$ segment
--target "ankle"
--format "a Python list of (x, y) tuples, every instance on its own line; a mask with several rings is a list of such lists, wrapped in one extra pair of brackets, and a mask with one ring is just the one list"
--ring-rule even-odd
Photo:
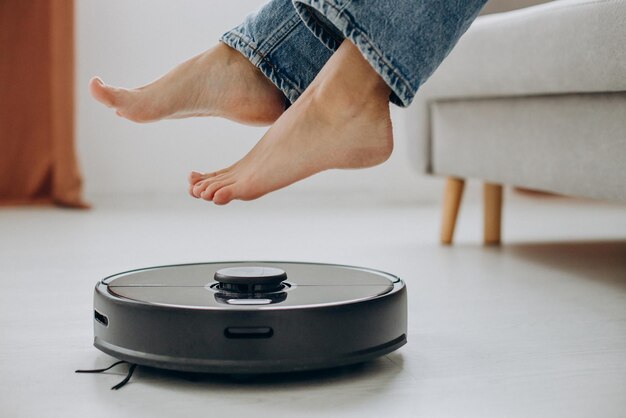
[(345, 40), (336, 52), (332, 59), (333, 65), (326, 66), (320, 74), (323, 76), (322, 81), (332, 89), (338, 88), (350, 93), (351, 98), (354, 100), (358, 98), (369, 99), (373, 96), (388, 100), (391, 91), (385, 82), (364, 57), (356, 46), (348, 40)]
[(330, 110), (337, 111), (355, 116), (360, 113), (369, 113), (388, 112), (390, 89), (378, 75), (373, 71), (366, 76), (343, 72), (328, 72), (322, 76), (318, 83), (313, 83), (309, 88), (311, 95), (315, 101), (321, 103)]
[(222, 42), (218, 42), (215, 46), (212, 47), (209, 51), (212, 56), (211, 60), (223, 63), (229, 65), (242, 63), (244, 61), (249, 62), (240, 52)]
[(344, 118), (349, 118), (368, 115), (367, 117), (378, 115), (388, 117), (389, 111), (389, 91), (386, 85), (382, 88), (370, 84), (360, 85), (349, 80), (349, 76), (339, 75), (336, 77), (326, 77), (316, 84), (312, 84), (309, 88), (309, 99), (323, 111)]

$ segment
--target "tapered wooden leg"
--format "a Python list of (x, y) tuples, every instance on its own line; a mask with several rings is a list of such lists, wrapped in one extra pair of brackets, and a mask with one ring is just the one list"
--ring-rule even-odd
[(503, 189), (502, 185), (489, 183), (484, 183), (483, 189), (484, 209), (484, 245), (499, 245), (501, 241), (501, 225), (502, 199)]
[(443, 245), (450, 245), (452, 242), (457, 217), (464, 188), (465, 180), (460, 178), (449, 177), (446, 181), (443, 198), (442, 219), (440, 240)]

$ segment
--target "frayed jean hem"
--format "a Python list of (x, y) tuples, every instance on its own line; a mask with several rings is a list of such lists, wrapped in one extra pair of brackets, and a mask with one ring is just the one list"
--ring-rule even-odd
[[(251, 62), (256, 67), (283, 93), (290, 104), (294, 102), (303, 92), (295, 81), (291, 80), (281, 69), (280, 65), (273, 63), (268, 56), (269, 52), (262, 49), (251, 39), (236, 28), (225, 33), (220, 39), (220, 41), (239, 52)], [(288, 31), (288, 25), (283, 28)]]

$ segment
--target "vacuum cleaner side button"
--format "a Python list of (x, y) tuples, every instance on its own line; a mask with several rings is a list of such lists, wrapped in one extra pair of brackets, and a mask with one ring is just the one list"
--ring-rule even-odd
[(109, 322), (107, 316), (102, 314), (96, 310), (94, 310), (94, 317), (95, 321), (107, 327)]
[(270, 327), (229, 327), (224, 330), (224, 335), (226, 338), (235, 339), (264, 338), (268, 338), (272, 337), (273, 333), (273, 329)]
[(228, 298), (227, 303), (233, 305), (263, 305), (272, 303), (271, 299), (266, 299), (260, 298), (258, 299), (229, 299)]

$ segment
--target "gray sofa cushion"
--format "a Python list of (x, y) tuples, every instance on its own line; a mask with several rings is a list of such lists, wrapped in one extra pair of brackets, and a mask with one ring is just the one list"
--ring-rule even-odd
[(430, 97), (476, 97), (612, 91), (626, 91), (626, 0), (562, 0), (510, 12), (485, 16), (478, 18), (425, 87)]
[(440, 67), (421, 89), (407, 115), (410, 158), (420, 171), (431, 172), (430, 125), (427, 103), (443, 99), (525, 96), (569, 93), (626, 91), (626, 0), (561, 0), (510, 12), (479, 17), (469, 29)]

